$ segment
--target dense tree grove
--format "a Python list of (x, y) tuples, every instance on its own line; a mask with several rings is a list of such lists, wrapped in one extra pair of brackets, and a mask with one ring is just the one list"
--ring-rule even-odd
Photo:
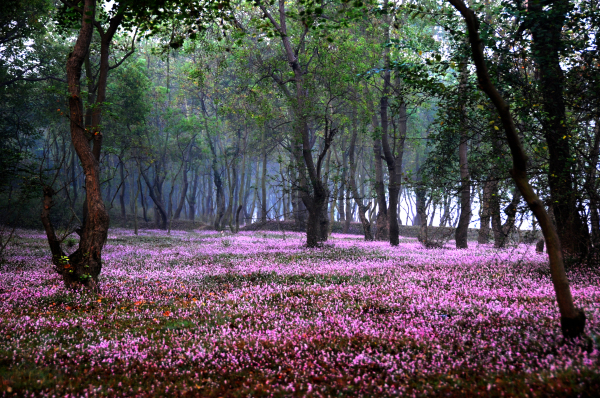
[(206, 227), (236, 233), (242, 228), (272, 228), (305, 231), (307, 247), (321, 247), (333, 230), (363, 234), (366, 240), (384, 240), (397, 247), (402, 225), (414, 225), (424, 246), (437, 248), (453, 237), (457, 248), (468, 248), (468, 228), (478, 227), (478, 242), (504, 247), (516, 241), (538, 242), (539, 250), (547, 250), (566, 336), (580, 334), (586, 317), (574, 307), (564, 269), (580, 263), (597, 268), (600, 251), (600, 55), (598, 48), (600, 5), (596, 0), (464, 0), (386, 0), (380, 1), (274, 0), (99, 1), (5, 0), (0, 6), (0, 248), (5, 247), (16, 227), (45, 228), (55, 268), (67, 286), (96, 288), (109, 225), (161, 229)]

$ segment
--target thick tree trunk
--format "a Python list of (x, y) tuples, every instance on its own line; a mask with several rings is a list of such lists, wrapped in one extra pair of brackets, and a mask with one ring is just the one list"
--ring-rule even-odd
[(546, 242), (550, 265), (551, 275), (561, 316), (561, 326), (563, 334), (566, 338), (578, 337), (584, 332), (586, 316), (584, 312), (574, 306), (568, 279), (565, 271), (560, 238), (542, 202), (537, 196), (529, 183), (527, 172), (527, 157), (514, 124), (509, 106), (504, 100), (490, 79), (484, 56), (484, 46), (479, 34), (479, 22), (474, 12), (466, 6), (462, 0), (448, 0), (461, 14), (465, 20), (467, 26), (472, 55), (475, 63), (479, 84), (481, 88), (488, 96), (498, 111), (511, 152), (513, 159), (512, 177), (527, 203), (539, 222)]
[[(80, 87), (80, 80), (83, 62), (88, 51), (93, 31), (93, 23), (96, 4), (95, 0), (85, 0), (83, 8), (82, 23), (74, 49), (70, 54), (67, 61), (67, 75), (69, 99), (71, 139), (85, 174), (86, 197), (85, 206), (86, 214), (78, 248), (66, 261), (56, 260), (56, 247), (52, 248), (54, 264), (57, 270), (62, 276), (66, 286), (72, 288), (79, 286), (85, 286), (93, 290), (98, 291), (98, 276), (101, 271), (102, 264), (101, 253), (107, 238), (109, 219), (101, 194), (99, 159), (99, 146), (97, 153), (90, 148), (88, 133), (84, 126), (84, 117)], [(46, 229), (50, 245), (56, 245), (52, 241), (52, 233), (48, 234), (48, 227)], [(101, 135), (97, 129), (93, 134)]]
[(75, 154), (76, 154), (75, 150), (71, 150), (71, 178), (73, 194), (73, 203), (77, 205), (78, 195), (78, 188), (76, 170)]
[(571, 132), (567, 126), (564, 96), (564, 76), (560, 63), (560, 54), (564, 45), (562, 35), (567, 13), (573, 6), (570, 0), (556, 0), (545, 6), (541, 0), (530, 0), (526, 16), (532, 36), (532, 53), (538, 67), (540, 78), (539, 82), (542, 96), (542, 106), (545, 116), (541, 121), (549, 155), (548, 164), (548, 180), (558, 233), (563, 253), (569, 257), (587, 253), (589, 238), (587, 229), (577, 209), (577, 193), (574, 188), (572, 167), (575, 159), (571, 152)]

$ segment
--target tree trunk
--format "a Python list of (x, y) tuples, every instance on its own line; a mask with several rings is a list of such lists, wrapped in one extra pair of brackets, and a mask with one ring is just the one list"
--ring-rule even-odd
[[(515, 188), (511, 202), (504, 210), (504, 212), (507, 216), (506, 222), (502, 225), (500, 220), (500, 215), (495, 215), (496, 219), (494, 223), (494, 231), (495, 239), (494, 246), (497, 248), (504, 248), (514, 228), (514, 224), (516, 219), (517, 209), (522, 196), (519, 190)], [(494, 202), (495, 208), (495, 212), (499, 213), (499, 200)]]
[(140, 168), (140, 172), (148, 188), (149, 195), (153, 202), (155, 206), (155, 220), (157, 227), (163, 230), (167, 229), (168, 214), (164, 204), (162, 190), (162, 186), (165, 178), (161, 179), (158, 175), (158, 167), (155, 167), (154, 183), (151, 183), (145, 172)]
[[(279, 21), (275, 20), (268, 9), (260, 2), (256, 2), (265, 16), (279, 35), (288, 64), (291, 68), (294, 75), (295, 87), (295, 97), (288, 92), (288, 98), (294, 101), (294, 138), (293, 151), (296, 162), (299, 167), (301, 195), (309, 214), (307, 229), (307, 247), (316, 247), (324, 237), (322, 233), (329, 221), (323, 217), (323, 210), (327, 205), (327, 200), (329, 195), (327, 187), (322, 183), (321, 168), (322, 162), (330, 147), (335, 131), (330, 128), (328, 116), (325, 117), (324, 144), (319, 154), (316, 164), (313, 158), (307, 116), (306, 104), (309, 100), (304, 81), (304, 73), (292, 44), (287, 27), (287, 13), (285, 7), (285, 0), (279, 0), (278, 5)], [(308, 26), (306, 26), (304, 34), (308, 33)]]
[(200, 174), (196, 166), (193, 171), (193, 180), (191, 193), (187, 195), (187, 200), (189, 208), (188, 219), (194, 222), (196, 213), (196, 198), (198, 190), (199, 184)]
[(555, 0), (545, 7), (542, 1), (532, 0), (529, 4), (526, 16), (532, 36), (532, 53), (538, 68), (540, 78), (539, 82), (542, 96), (542, 107), (544, 116), (541, 121), (549, 155), (548, 164), (548, 179), (558, 234), (560, 238), (563, 255), (576, 256), (587, 252), (589, 239), (586, 227), (581, 218), (577, 208), (577, 194), (573, 181), (573, 166), (575, 159), (571, 152), (571, 132), (567, 126), (564, 96), (564, 76), (560, 63), (560, 55), (564, 44), (561, 36), (568, 12), (573, 6), (570, 0)]
[(244, 206), (244, 199), (246, 195), (245, 189), (246, 169), (246, 156), (247, 150), (246, 146), (247, 140), (247, 132), (243, 138), (242, 144), (243, 156), (241, 168), (242, 173), (240, 177), (240, 186), (238, 192), (238, 206), (235, 215), (235, 233), (239, 232), (240, 224), (240, 214)]
[(120, 165), (119, 167), (121, 182), (120, 196), (119, 196), (121, 211), (121, 217), (122, 215), (124, 221), (126, 221), (126, 212), (125, 201), (126, 185), (126, 181), (124, 173), (124, 165), (122, 160), (120, 158)]
[(591, 238), (595, 253), (600, 253), (600, 216), (599, 212), (600, 202), (600, 196), (597, 184), (597, 167), (600, 154), (600, 119), (595, 119), (594, 138), (591, 140), (589, 163), (588, 169), (586, 175), (586, 180), (584, 187), (588, 194), (589, 200), (591, 231)]
[(224, 194), (222, 184), (222, 180), (218, 169), (216, 163), (216, 158), (213, 162), (213, 173), (214, 183), (216, 191), (216, 213), (214, 221), (213, 226), (216, 231), (221, 231), (221, 221), (224, 216), (225, 211)]
[[(468, 229), (471, 218), (471, 191), (468, 161), (468, 149), (467, 144), (468, 140), (468, 136), (465, 125), (462, 125), (460, 132), (459, 157), (460, 167), (461, 186), (460, 195), (460, 216), (455, 235), (456, 248), (463, 249), (468, 248)], [(467, 79), (467, 64), (461, 63), (460, 68), (461, 82), (459, 91), (463, 93), (466, 89)], [(461, 113), (461, 121), (464, 121), (465, 115), (465, 109), (463, 104), (460, 111)]]
[(514, 124), (509, 106), (504, 100), (490, 79), (484, 56), (484, 46), (479, 34), (479, 22), (474, 12), (466, 6), (462, 0), (447, 0), (462, 14), (467, 26), (472, 55), (475, 63), (480, 87), (488, 96), (498, 111), (511, 152), (513, 159), (513, 166), (511, 174), (519, 190), (540, 224), (545, 239), (550, 265), (551, 275), (561, 316), (561, 327), (564, 336), (568, 338), (578, 337), (584, 332), (586, 318), (584, 312), (574, 306), (568, 279), (565, 272), (560, 238), (542, 202), (537, 196), (529, 183), (527, 172), (527, 157)]
[[(490, 227), (491, 211), (491, 206), (492, 196), (494, 193), (493, 187), (494, 185), (494, 181), (489, 180), (484, 183), (481, 207), (480, 226), (478, 237), (478, 243), (485, 244), (489, 242)], [(497, 186), (497, 181), (495, 183)]]
[(351, 197), (351, 187), (349, 186), (348, 177), (346, 177), (346, 192), (347, 190), (345, 197), (345, 219), (343, 229), (342, 233), (343, 231), (344, 235), (349, 233), (351, 223), (353, 219), (352, 214), (352, 204), (350, 199)]
[[(88, 52), (93, 32), (93, 24), (96, 4), (95, 0), (85, 0), (83, 7), (82, 22), (76, 43), (67, 60), (67, 75), (69, 99), (71, 139), (83, 169), (85, 177), (86, 193), (85, 209), (86, 215), (82, 230), (78, 249), (66, 259), (57, 257), (60, 253), (56, 247), (56, 236), (47, 214), (42, 213), (49, 243), (51, 247), (55, 269), (62, 275), (65, 285), (70, 288), (85, 286), (98, 292), (98, 276), (101, 271), (102, 264), (101, 253), (107, 238), (109, 219), (101, 194), (99, 159), (99, 146), (96, 154), (90, 146), (88, 133), (84, 126), (84, 118), (80, 86), (80, 80), (83, 62)], [(45, 189), (44, 197), (45, 202), (52, 197), (53, 191)], [(52, 203), (44, 203), (44, 210), (49, 210)], [(100, 134), (97, 129), (93, 134)]]
[(376, 195), (377, 210), (375, 240), (382, 241), (389, 240), (389, 227), (387, 219), (387, 207), (383, 177), (382, 150), (381, 137), (382, 135), (378, 120), (372, 101), (368, 92), (365, 87), (365, 92), (367, 99), (367, 104), (372, 117), (372, 125), (374, 130), (375, 136), (373, 140), (373, 150), (375, 174), (374, 188)]
[(355, 150), (358, 130), (356, 116), (353, 119), (352, 136), (348, 151), (348, 156), (350, 171), (348, 181), (354, 199), (358, 207), (358, 211), (363, 230), (365, 241), (373, 241), (373, 236), (371, 232), (371, 225), (370, 221), (367, 217), (366, 213), (369, 209), (371, 203), (364, 205), (363, 198), (359, 193), (356, 182), (356, 175)]
[(267, 174), (267, 155), (265, 137), (265, 133), (263, 129), (262, 138), (262, 156), (263, 160), (262, 164), (261, 185), (261, 222), (266, 224), (267, 220), (267, 190), (266, 186)]
[(138, 179), (138, 183), (140, 187), (141, 195), (141, 201), (143, 216), (144, 222), (148, 223), (148, 219), (146, 203), (144, 198), (145, 198), (143, 187), (140, 179)]
[(138, 214), (137, 202), (140, 191), (141, 182), (138, 176), (138, 181), (137, 188), (134, 201), (134, 213), (133, 211), (134, 217), (134, 233), (137, 237), (138, 233), (138, 219), (137, 212)]
[(184, 165), (183, 176), (183, 185), (181, 189), (181, 193), (179, 203), (174, 214), (174, 219), (178, 220), (181, 216), (181, 213), (184, 207), (188, 189), (189, 187), (189, 183), (187, 174), (188, 170)]

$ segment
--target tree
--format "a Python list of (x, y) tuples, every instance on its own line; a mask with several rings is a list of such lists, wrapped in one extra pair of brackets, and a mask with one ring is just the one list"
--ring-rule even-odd
[(97, 279), (102, 267), (101, 253), (108, 234), (109, 218), (102, 197), (100, 182), (100, 171), (98, 159), (89, 144), (89, 134), (84, 122), (83, 99), (81, 95), (80, 79), (83, 65), (91, 43), (94, 26), (94, 20), (96, 12), (96, 0), (85, 0), (81, 14), (81, 27), (74, 47), (67, 61), (67, 75), (69, 98), (69, 112), (71, 139), (83, 168), (86, 179), (86, 211), (87, 215), (81, 233), (81, 239), (78, 249), (68, 257), (63, 252), (50, 219), (50, 210), (53, 204), (54, 189), (49, 186), (44, 187), (44, 203), (42, 213), (42, 219), (52, 254), (55, 268), (62, 276), (67, 287), (75, 287), (79, 285), (89, 286), (93, 290), (98, 290)]
[(561, 317), (561, 324), (563, 335), (570, 338), (579, 336), (584, 332), (586, 316), (582, 310), (575, 308), (564, 266), (563, 255), (561, 249), (561, 242), (555, 227), (546, 211), (543, 203), (535, 193), (530, 184), (527, 175), (527, 157), (516, 130), (509, 106), (502, 97), (494, 85), (489, 75), (484, 56), (484, 44), (479, 35), (479, 21), (473, 10), (467, 7), (462, 0), (448, 0), (460, 13), (464, 19), (467, 26), (472, 55), (476, 68), (478, 80), (482, 90), (486, 93), (496, 108), (500, 116), (508, 144), (510, 148), (513, 160), (513, 168), (511, 174), (519, 190), (536, 217), (540, 225), (546, 241), (551, 273)]

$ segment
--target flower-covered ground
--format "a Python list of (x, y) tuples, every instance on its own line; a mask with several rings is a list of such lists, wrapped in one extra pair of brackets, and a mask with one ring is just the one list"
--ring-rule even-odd
[(301, 247), (305, 236), (293, 233), (249, 232), (226, 236), (213, 232), (172, 232), (146, 231), (137, 236), (126, 230), (112, 230), (103, 256), (102, 295), (67, 291), (51, 267), (44, 234), (21, 231), (9, 250), (8, 261), (0, 266), (0, 396), (204, 396), (208, 397), (249, 396), (595, 396), (600, 389), (600, 279), (597, 272), (570, 271), (576, 305), (585, 309), (588, 318), (587, 339), (564, 345), (560, 332), (557, 308), (545, 256), (524, 245), (499, 251), (472, 241), (468, 250), (422, 248), (414, 239), (405, 238), (396, 249), (383, 242), (363, 242), (359, 236), (335, 234), (320, 250)]

